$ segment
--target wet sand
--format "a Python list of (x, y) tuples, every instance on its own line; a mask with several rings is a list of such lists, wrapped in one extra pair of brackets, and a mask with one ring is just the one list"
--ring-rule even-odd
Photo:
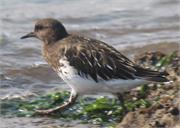
[(81, 121), (64, 121), (61, 119), (62, 120), (57, 119), (47, 118), (33, 118), (27, 117), (19, 118), (21, 117), (8, 118), (4, 118), (0, 117), (1, 124), (0, 124), (1, 126), (0, 127), (3, 128), (97, 128), (100, 126), (89, 124), (83, 124), (79, 122)]

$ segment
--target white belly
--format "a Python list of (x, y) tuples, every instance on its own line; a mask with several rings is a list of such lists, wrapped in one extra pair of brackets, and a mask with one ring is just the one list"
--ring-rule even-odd
[(114, 79), (106, 81), (101, 79), (100, 78), (98, 82), (96, 82), (89, 76), (88, 78), (79, 76), (76, 70), (71, 66), (70, 66), (68, 61), (65, 60), (67, 59), (62, 59), (59, 61), (62, 66), (59, 68), (58, 73), (59, 76), (75, 91), (79, 94), (89, 94), (106, 93), (112, 93), (123, 92), (131, 89), (134, 88), (139, 85), (147, 83), (147, 81), (138, 79), (134, 80), (130, 80)]

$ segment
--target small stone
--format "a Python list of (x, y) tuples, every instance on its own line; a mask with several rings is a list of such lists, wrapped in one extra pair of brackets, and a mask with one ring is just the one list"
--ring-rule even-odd
[(172, 108), (170, 108), (170, 112), (171, 114), (176, 116), (179, 115), (179, 109), (176, 107)]
[(132, 100), (135, 101), (137, 100), (137, 97), (133, 97)]
[(166, 124), (163, 122), (164, 123), (157, 121), (155, 121), (155, 125), (158, 127), (163, 127), (161, 128), (165, 127)]
[(154, 83), (150, 83), (149, 85), (148, 83), (148, 87), (154, 87), (156, 85)]
[(157, 84), (158, 89), (159, 88), (163, 86), (161, 84)]
[(165, 107), (161, 104), (158, 104), (157, 107), (157, 109), (163, 109)]

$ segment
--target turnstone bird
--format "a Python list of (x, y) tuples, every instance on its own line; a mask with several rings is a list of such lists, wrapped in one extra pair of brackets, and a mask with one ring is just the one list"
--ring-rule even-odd
[(153, 71), (149, 69), (145, 69), (139, 66), (120, 53), (119, 51), (105, 43), (101, 41), (94, 39), (84, 37), (77, 35), (68, 34), (68, 33), (62, 23), (55, 19), (48, 18), (39, 20), (35, 25), (34, 31), (26, 35), (21, 37), (21, 39), (33, 37), (40, 39), (43, 43), (43, 47), (42, 54), (47, 62), (54, 70), (67, 84), (71, 89), (71, 94), (69, 100), (62, 105), (58, 106), (58, 107), (46, 110), (39, 110), (38, 112), (43, 114), (47, 114), (57, 110), (60, 110), (66, 108), (74, 103), (78, 96), (79, 95), (88, 94), (105, 93), (118, 94), (131, 89), (139, 85), (151, 82), (167, 82), (166, 75), (169, 75), (164, 72)]

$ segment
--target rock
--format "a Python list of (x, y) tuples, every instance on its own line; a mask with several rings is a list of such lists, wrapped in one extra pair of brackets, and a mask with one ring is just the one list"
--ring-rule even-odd
[(176, 116), (180, 114), (179, 111), (180, 110), (176, 107), (172, 108), (170, 108), (170, 112), (171, 114)]
[(144, 128), (142, 127), (149, 128), (151, 127), (146, 123), (146, 118), (147, 120), (148, 115), (144, 114), (140, 114), (139, 112), (129, 112), (124, 118), (122, 121), (116, 128), (137, 128), (141, 127)]
[[(179, 113), (180, 107), (180, 100), (179, 95), (180, 97), (180, 90), (179, 92), (180, 86), (180, 76), (179, 78), (180, 72), (179, 62), (180, 58), (178, 54), (177, 53), (178, 56), (172, 60), (171, 64), (167, 65), (165, 70), (167, 70), (170, 75), (168, 78), (169, 79), (173, 81), (170, 85), (166, 85), (162, 83), (157, 84), (153, 85), (149, 85), (148, 96), (144, 98), (151, 102), (152, 106), (148, 108), (144, 109), (141, 108), (137, 109), (133, 112), (129, 112), (122, 120), (117, 126), (117, 128), (180, 128), (180, 111)], [(144, 56), (144, 54), (135, 60), (144, 67), (150, 67), (153, 65), (152, 64), (156, 63), (158, 59), (166, 55), (162, 54), (164, 53), (156, 52), (147, 52)], [(130, 94), (134, 94), (138, 93), (133, 90), (131, 90)]]

